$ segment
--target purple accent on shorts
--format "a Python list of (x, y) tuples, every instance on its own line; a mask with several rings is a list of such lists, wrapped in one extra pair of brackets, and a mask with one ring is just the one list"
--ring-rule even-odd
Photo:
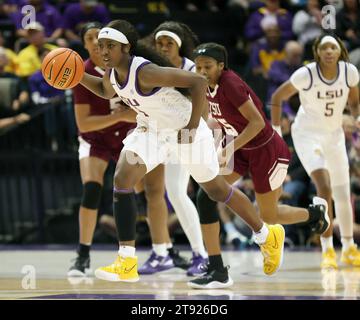
[(117, 193), (125, 193), (123, 194), (127, 193), (131, 193), (135, 191), (132, 189), (120, 189), (119, 187), (119, 189), (114, 186), (113, 191)]
[(231, 190), (228, 196), (224, 202), (224, 204), (228, 204), (227, 203), (230, 199), (232, 196), (234, 192), (234, 188), (232, 187), (231, 186)]
[(126, 86), (128, 82), (130, 73), (131, 67), (133, 60), (134, 56), (131, 56), (129, 64), (127, 76), (124, 83), (121, 86), (118, 82), (116, 70), (114, 68), (113, 70), (116, 83), (120, 90), (123, 90)]
[(146, 94), (142, 93), (139, 87), (138, 82), (138, 73), (142, 67), (146, 65), (152, 63), (149, 61), (145, 61), (139, 66), (138, 67), (135, 74), (135, 88), (137, 92), (140, 96), (144, 96), (145, 97), (150, 96), (154, 94), (162, 88), (160, 87), (154, 88), (150, 93)]

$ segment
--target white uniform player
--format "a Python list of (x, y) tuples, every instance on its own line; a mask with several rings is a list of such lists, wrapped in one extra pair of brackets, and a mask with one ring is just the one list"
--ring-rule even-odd
[(301, 161), (305, 169), (309, 175), (314, 171), (321, 168), (325, 168), (329, 170), (331, 185), (333, 186), (349, 184), (349, 167), (347, 154), (345, 146), (345, 138), (342, 126), (343, 112), (346, 106), (349, 92), (349, 87), (353, 87), (357, 85), (359, 81), (359, 74), (355, 66), (349, 63), (343, 61), (339, 61), (338, 66), (338, 77), (332, 82), (327, 81), (322, 77), (317, 63), (311, 63), (299, 69), (291, 76), (290, 81), (295, 88), (299, 90), (301, 104), (292, 126), (292, 134), (296, 150)]
[[(219, 171), (219, 165), (211, 131), (202, 118), (196, 133), (195, 140), (192, 144), (177, 144), (177, 131), (186, 126), (189, 121), (191, 114), (191, 102), (179, 92), (173, 88), (164, 87), (155, 89), (149, 94), (143, 94), (139, 89), (136, 78), (139, 68), (151, 62), (143, 58), (134, 56), (131, 61), (128, 74), (128, 78), (124, 85), (120, 87), (115, 78), (115, 72), (113, 68), (110, 77), (111, 84), (118, 95), (124, 102), (138, 113), (137, 118), (137, 128), (123, 141), (125, 150), (131, 151), (138, 155), (143, 160), (148, 172), (155, 168), (160, 164), (165, 163), (174, 157), (193, 177), (199, 183), (210, 181), (218, 175)], [(138, 159), (128, 159), (129, 162), (134, 161), (138, 161)], [(155, 147), (157, 152), (153, 152)]]
[[(348, 102), (351, 111), (354, 116), (359, 116), (359, 93), (358, 89), (359, 73), (355, 66), (347, 62), (348, 54), (340, 39), (325, 34), (315, 42), (315, 62), (309, 64), (300, 68), (278, 89), (274, 93), (272, 97), (272, 117), (273, 125), (279, 129), (281, 111), (281, 102), (298, 92), (301, 104), (291, 129), (294, 145), (299, 158), (308, 174), (315, 183), (318, 195), (326, 198), (330, 210), (332, 210), (332, 200), (334, 200), (336, 216), (339, 223), (342, 246), (342, 252), (341, 261), (346, 264), (360, 266), (360, 254), (353, 240), (353, 215), (350, 196), (350, 186), (349, 167), (345, 141), (345, 136), (342, 128), (343, 112)], [(337, 268), (336, 255), (333, 245), (332, 228), (321, 236), (321, 242), (323, 253), (321, 267), (326, 268)]]

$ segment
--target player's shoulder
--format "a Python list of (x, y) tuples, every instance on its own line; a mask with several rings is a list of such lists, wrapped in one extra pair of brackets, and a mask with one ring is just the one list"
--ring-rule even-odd
[(220, 85), (226, 85), (230, 84), (239, 83), (243, 84), (244, 82), (238, 74), (237, 74), (233, 71), (229, 69), (230, 70), (224, 70), (221, 75), (220, 81)]
[(195, 63), (191, 60), (186, 57), (183, 57), (183, 62), (182, 69), (188, 71), (193, 71), (195, 67)]
[(308, 62), (310, 63), (306, 63), (301, 67), (299, 69), (303, 68), (301, 69), (305, 70), (309, 70), (311, 71), (316, 69), (317, 63), (315, 62)]
[(95, 67), (94, 63), (89, 59), (88, 59), (84, 61), (85, 71), (89, 73), (89, 72), (93, 72)]
[(359, 71), (357, 67), (353, 64), (351, 62), (345, 61), (339, 61), (339, 65), (343, 67), (346, 71), (350, 72), (354, 72), (358, 73)]

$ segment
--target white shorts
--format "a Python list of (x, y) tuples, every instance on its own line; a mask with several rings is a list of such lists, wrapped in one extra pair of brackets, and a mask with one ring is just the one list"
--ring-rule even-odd
[(128, 158), (127, 161), (132, 164), (138, 163), (145, 164), (147, 168), (147, 173), (154, 169), (160, 164), (172, 163), (176, 162), (186, 169), (198, 184), (210, 181), (218, 175), (219, 171), (219, 165), (213, 137), (211, 130), (207, 126), (205, 122), (202, 118), (196, 132), (195, 141), (191, 144), (177, 144), (177, 131), (152, 131), (143, 126), (138, 126), (123, 142), (124, 146), (123, 150), (131, 151), (139, 156), (134, 158)]
[(345, 143), (345, 136), (342, 128), (330, 133), (322, 133), (306, 130), (295, 125), (292, 125), (291, 131), (295, 149), (300, 160), (308, 175), (310, 176), (313, 171), (320, 169), (326, 169), (329, 171), (331, 186), (338, 186), (350, 183), (348, 158)]

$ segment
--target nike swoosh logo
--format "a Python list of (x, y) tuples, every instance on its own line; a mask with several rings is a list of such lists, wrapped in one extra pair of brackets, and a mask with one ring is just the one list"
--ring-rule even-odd
[(48, 79), (49, 80), (51, 80), (52, 74), (53, 64), (54, 66), (55, 61), (55, 59), (52, 63), (51, 67), (50, 68)]
[(124, 273), (129, 273), (134, 269), (136, 265), (134, 265), (129, 269), (125, 268), (124, 271)]

